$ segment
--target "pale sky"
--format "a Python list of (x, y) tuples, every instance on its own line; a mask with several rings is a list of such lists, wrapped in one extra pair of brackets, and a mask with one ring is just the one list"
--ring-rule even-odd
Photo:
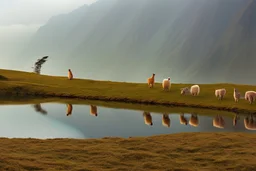
[(64, 13), (70, 12), (75, 9), (85, 4), (90, 4), (96, 1), (97, 0), (0, 0), (0, 25), (17, 25), (22, 24), (33, 25), (42, 24), (46, 22), (52, 16)]

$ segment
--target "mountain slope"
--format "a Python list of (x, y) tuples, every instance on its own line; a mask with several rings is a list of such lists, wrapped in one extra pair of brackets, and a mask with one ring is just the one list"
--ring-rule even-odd
[(107, 79), (126, 81), (137, 81), (142, 82), (154, 72), (158, 82), (169, 75), (174, 82), (231, 82), (255, 84), (256, 80), (251, 79), (256, 69), (253, 65), (256, 61), (255, 55), (256, 35), (256, 20), (252, 19), (256, 17), (256, 0), (213, 0), (209, 1), (201, 0), (143, 0), (139, 1), (133, 0), (99, 0), (91, 6), (84, 6), (70, 13), (52, 18), (48, 23), (39, 30), (24, 53), (32, 57), (46, 54), (52, 56), (52, 60), (45, 69), (46, 73), (66, 73), (67, 68), (73, 68), (77, 76), (99, 79)]

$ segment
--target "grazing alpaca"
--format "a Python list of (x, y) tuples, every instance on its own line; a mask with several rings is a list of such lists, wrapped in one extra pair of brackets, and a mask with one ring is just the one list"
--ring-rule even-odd
[(245, 94), (245, 100), (249, 101), (250, 105), (251, 104), (255, 101), (256, 97), (256, 92), (254, 91), (247, 91)]
[(152, 118), (151, 114), (148, 112), (143, 112), (144, 121), (146, 125), (151, 125), (152, 126), (153, 125)]
[(71, 80), (73, 79), (73, 75), (71, 69), (68, 69), (68, 79)]
[(97, 117), (98, 115), (97, 110), (97, 106), (93, 105), (90, 105), (90, 114)]
[(189, 87), (191, 88), (187, 87), (179, 89), (181, 90), (181, 95), (185, 95), (190, 94), (194, 96), (195, 96), (199, 95), (200, 91), (200, 89), (199, 85), (192, 85), (194, 86)]
[(235, 102), (238, 102), (241, 97), (241, 93), (235, 88), (234, 87), (234, 91), (233, 95)]
[(169, 79), (164, 79), (162, 83), (163, 90), (169, 90), (171, 86), (170, 77), (167, 78)]
[(222, 100), (226, 94), (226, 89), (222, 88), (224, 89), (216, 89), (215, 92), (215, 96), (220, 100)]
[(166, 127), (170, 127), (170, 123), (171, 125), (170, 120), (170, 119), (168, 114), (163, 114), (162, 117), (162, 125)]
[(183, 113), (181, 114), (180, 115), (180, 124), (182, 124), (187, 125), (188, 123), (188, 122)]
[(213, 126), (217, 128), (224, 128), (225, 124), (225, 122), (222, 116), (218, 115), (213, 119)]
[(73, 107), (72, 104), (67, 104), (67, 114), (66, 115), (68, 116), (72, 114)]
[(190, 125), (196, 127), (199, 125), (199, 122), (197, 114), (191, 114), (191, 116), (189, 122)]
[(151, 88), (153, 88), (155, 81), (155, 74), (153, 72), (152, 77), (148, 78), (147, 83), (148, 81), (148, 86)]

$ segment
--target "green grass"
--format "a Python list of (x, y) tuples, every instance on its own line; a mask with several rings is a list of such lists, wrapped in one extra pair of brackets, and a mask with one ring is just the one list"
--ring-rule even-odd
[[(200, 95), (195, 97), (191, 96), (180, 96), (180, 88), (192, 85), (190, 84), (172, 84), (171, 91), (167, 93), (163, 91), (160, 83), (156, 83), (155, 88), (149, 89), (146, 83), (128, 83), (122, 82), (100, 81), (81, 79), (68, 80), (66, 77), (49, 76), (39, 75), (31, 73), (7, 70), (0, 70), (0, 75), (8, 80), (2, 80), (0, 86), (0, 94), (4, 97), (47, 97), (54, 97), (65, 98), (94, 100), (113, 101), (120, 102), (137, 103), (183, 107), (211, 109), (247, 113), (256, 113), (256, 108), (255, 104), (250, 105), (247, 101), (242, 100), (238, 103), (235, 103), (233, 97), (233, 88), (236, 88), (243, 93), (248, 90), (253, 90), (256, 88), (251, 85), (218, 84), (200, 84), (201, 90)], [(227, 88), (227, 93), (223, 101), (219, 101), (214, 95), (214, 90), (218, 88)]]

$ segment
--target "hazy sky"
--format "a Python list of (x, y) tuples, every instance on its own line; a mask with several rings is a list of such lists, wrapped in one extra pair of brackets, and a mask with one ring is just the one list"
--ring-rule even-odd
[(84, 4), (90, 4), (94, 2), (96, 0), (0, 0), (0, 25), (27, 24), (34, 24), (32, 25), (45, 23), (50, 17), (56, 15), (69, 12), (80, 6)]
[(9, 69), (13, 67), (12, 57), (15, 58), (15, 52), (19, 52), (23, 47), (29, 39), (36, 31), (40, 26), (45, 24), (51, 17), (56, 15), (70, 12), (81, 6), (85, 4), (91, 4), (97, 0), (0, 0), (0, 58), (1, 62), (0, 64), (0, 68), (4, 68)]

